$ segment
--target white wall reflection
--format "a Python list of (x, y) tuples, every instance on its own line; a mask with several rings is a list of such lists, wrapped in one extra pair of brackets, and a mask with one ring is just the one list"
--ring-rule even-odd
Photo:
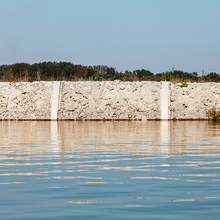
[(161, 147), (161, 151), (164, 153), (168, 153), (170, 148), (170, 122), (168, 121), (161, 121), (160, 124), (160, 135)]
[[(189, 148), (189, 144), (200, 143), (204, 141), (210, 140), (210, 142), (220, 142), (220, 124), (206, 121), (136, 121), (132, 122), (126, 121), (62, 121), (58, 122), (54, 121), (0, 121), (0, 148), (1, 158), (19, 154), (23, 155), (40, 154), (44, 154), (47, 156), (59, 156), (64, 153), (72, 153), (83, 152), (85, 157), (97, 152), (103, 152), (103, 154), (145, 155), (166, 153), (168, 155), (177, 152), (184, 152)], [(201, 144), (201, 148), (208, 147)]]
[(51, 121), (50, 124), (50, 129), (51, 145), (51, 152), (55, 153), (52, 155), (55, 156), (55, 155), (59, 157), (60, 155), (60, 143), (58, 129), (58, 122), (56, 121)]
[[(0, 152), (6, 156), (9, 156), (19, 154), (28, 155), (35, 154), (47, 154), (47, 156), (53, 155), (60, 155), (60, 146), (58, 130), (57, 122), (41, 121), (0, 121)], [(27, 155), (27, 160), (30, 158)]]

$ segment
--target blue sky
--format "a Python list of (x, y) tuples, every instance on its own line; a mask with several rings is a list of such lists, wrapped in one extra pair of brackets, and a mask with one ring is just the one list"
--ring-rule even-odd
[(142, 69), (146, 69), (156, 73), (167, 71), (174, 69), (190, 72), (196, 71), (200, 75), (203, 68), (207, 73), (216, 72), (220, 74), (220, 12), (220, 0), (0, 0), (0, 64), (10, 64), (20, 62), (32, 63), (52, 61), (63, 61), (86, 65), (106, 65), (110, 67), (114, 67), (119, 71)]

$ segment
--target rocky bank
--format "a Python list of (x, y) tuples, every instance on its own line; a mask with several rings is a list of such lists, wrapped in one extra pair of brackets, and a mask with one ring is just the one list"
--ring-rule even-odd
[[(181, 88), (181, 84), (169, 84), (168, 92), (163, 89), (163, 82), (149, 82), (151, 81), (137, 82), (104, 81), (100, 82), (59, 82), (58, 86), (59, 90), (56, 92), (55, 82), (37, 82), (27, 83), (23, 82), (15, 83), (10, 83), (0, 82), (0, 120), (50, 120), (52, 109), (56, 111), (56, 120), (152, 120), (161, 119), (162, 111), (167, 108), (167, 119), (208, 119), (206, 111), (213, 107), (220, 108), (220, 83), (188, 83), (188, 87)], [(161, 100), (161, 97), (168, 97), (164, 106), (164, 100)], [(57, 101), (53, 101), (54, 94), (58, 96)], [(168, 94), (163, 95), (164, 91)]]

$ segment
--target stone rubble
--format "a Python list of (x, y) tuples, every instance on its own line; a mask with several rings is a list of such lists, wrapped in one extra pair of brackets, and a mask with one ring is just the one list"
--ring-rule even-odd
[(155, 82), (127, 82), (109, 81), (104, 82), (63, 82), (61, 92), (62, 90), (58, 119), (102, 119), (104, 120), (109, 119), (138, 119), (142, 120), (151, 119), (159, 119), (160, 115), (159, 104), (159, 83)]
[(220, 83), (187, 83), (189, 87), (185, 87), (181, 88), (181, 83), (177, 83), (179, 84), (171, 84), (170, 95), (170, 119), (208, 119), (208, 117), (205, 112), (215, 106), (217, 109), (220, 108)]
[(0, 119), (50, 119), (50, 112), (51, 110), (50, 101), (52, 86), (52, 82), (35, 82), (31, 83), (25, 82), (12, 83), (8, 83), (0, 82)]
[[(61, 82), (58, 107), (58, 120), (136, 120), (160, 119), (161, 115), (161, 104), (160, 95), (161, 87), (160, 82), (153, 82), (149, 81), (137, 82), (103, 81), (101, 82)], [(0, 82), (0, 120), (20, 120), (24, 119), (29, 120), (50, 120), (51, 114), (51, 99), (53, 88), (53, 82), (40, 82), (29, 83), (25, 82), (12, 83)], [(220, 109), (220, 83), (187, 83), (188, 87), (181, 88), (181, 83), (171, 84), (170, 89), (169, 119), (209, 119), (205, 112), (214, 106)]]

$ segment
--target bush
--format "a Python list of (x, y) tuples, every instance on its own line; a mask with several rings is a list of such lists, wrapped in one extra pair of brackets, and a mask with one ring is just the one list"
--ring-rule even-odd
[(181, 88), (186, 87), (188, 87), (188, 84), (185, 82), (183, 82), (181, 86)]
[(220, 109), (217, 110), (216, 107), (212, 107), (210, 110), (206, 111), (206, 115), (209, 117), (210, 117), (214, 120), (218, 120), (220, 117)]

